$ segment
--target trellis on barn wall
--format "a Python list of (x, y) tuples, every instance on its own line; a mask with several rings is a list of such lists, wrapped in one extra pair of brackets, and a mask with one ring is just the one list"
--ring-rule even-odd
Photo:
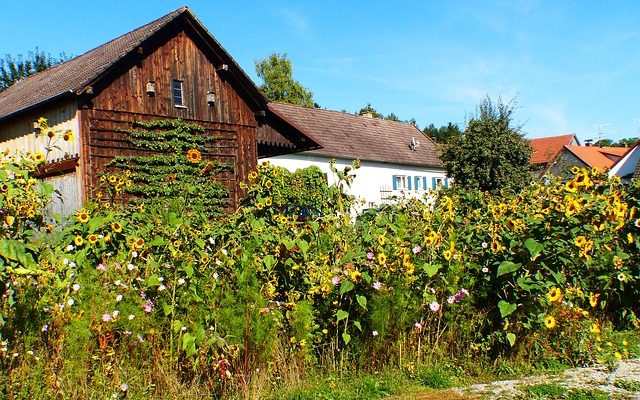
[[(60, 160), (77, 157), (77, 164), (62, 173), (75, 176), (75, 185), (69, 184), (74, 180), (68, 177), (62, 179), (57, 173), (55, 180), (60, 181), (69, 207), (62, 206), (63, 211), (69, 212), (95, 193), (99, 173), (115, 155), (139, 155), (139, 150), (126, 140), (123, 131), (131, 129), (133, 122), (160, 119), (179, 119), (205, 127), (204, 134), (215, 138), (204, 157), (233, 165), (233, 170), (219, 174), (218, 179), (230, 189), (230, 207), (235, 207), (243, 193), (239, 185), (256, 165), (258, 157), (319, 148), (319, 144), (298, 128), (290, 125), (269, 110), (266, 99), (232, 58), (202, 25), (188, 8), (184, 7), (69, 61), (19, 82), (0, 94), (0, 149), (7, 148), (34, 151), (40, 144), (33, 142), (32, 122), (43, 116), (72, 131), (79, 141)], [(176, 87), (180, 89), (180, 104), (175, 104)]]

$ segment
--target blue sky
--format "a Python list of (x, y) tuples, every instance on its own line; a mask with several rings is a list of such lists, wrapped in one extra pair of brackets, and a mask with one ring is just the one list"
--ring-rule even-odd
[(316, 102), (325, 108), (354, 112), (369, 103), (383, 114), (394, 113), (402, 119), (415, 118), (421, 128), (430, 123), (440, 126), (451, 121), (462, 125), (485, 95), (506, 100), (516, 97), (518, 105), (515, 118), (529, 138), (574, 132), (582, 140), (598, 137), (598, 132), (611, 139), (640, 136), (640, 1), (545, 1), (523, 0), (461, 1), (321, 1), (299, 0), (292, 1), (194, 0), (190, 2), (167, 0), (96, 0), (24, 0), (3, 3), (3, 17), (0, 26), (0, 55), (25, 53), (36, 46), (54, 55), (64, 52), (78, 55), (184, 5), (189, 6), (207, 28), (255, 81), (254, 60), (264, 58), (273, 52), (287, 53), (294, 65), (294, 77), (314, 93)]

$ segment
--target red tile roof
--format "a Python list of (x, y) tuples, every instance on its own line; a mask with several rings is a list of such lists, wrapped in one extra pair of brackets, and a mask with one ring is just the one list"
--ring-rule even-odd
[[(357, 158), (364, 160), (416, 165), (442, 168), (443, 164), (438, 155), (436, 144), (414, 125), (405, 123), (350, 114), (344, 112), (314, 108), (310, 108), (280, 103), (269, 103), (269, 108), (295, 126), (300, 127), (303, 131), (308, 133), (322, 145), (322, 149), (305, 152), (305, 154), (315, 154), (330, 157), (353, 159)], [(410, 146), (413, 138), (421, 144), (413, 151)]]
[(552, 162), (562, 150), (565, 145), (579, 144), (574, 134), (569, 134), (565, 135), (530, 139), (530, 143), (533, 150), (531, 158), (531, 164), (544, 164)]
[(611, 168), (628, 150), (628, 148), (620, 147), (581, 146), (574, 146), (566, 145), (565, 148), (590, 167), (601, 168)]

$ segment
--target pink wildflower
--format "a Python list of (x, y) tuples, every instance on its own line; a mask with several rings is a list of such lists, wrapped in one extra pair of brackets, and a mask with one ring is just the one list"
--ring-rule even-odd
[(147, 300), (145, 304), (144, 303), (143, 308), (146, 313), (150, 313), (151, 312), (153, 307), (153, 303), (151, 300)]
[(440, 304), (436, 301), (434, 301), (430, 303), (430, 307), (431, 311), (436, 312), (440, 309)]
[(100, 263), (96, 268), (101, 271), (104, 272), (106, 271), (106, 266), (104, 264)]

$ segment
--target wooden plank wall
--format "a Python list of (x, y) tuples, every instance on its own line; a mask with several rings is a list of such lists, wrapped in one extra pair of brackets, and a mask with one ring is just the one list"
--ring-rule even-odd
[[(89, 118), (89, 160), (90, 168), (87, 169), (90, 194), (91, 198), (98, 186), (99, 172), (110, 169), (105, 166), (117, 155), (132, 156), (153, 154), (150, 152), (135, 148), (126, 139), (126, 134), (121, 131), (132, 129), (134, 121), (148, 121), (166, 118), (158, 115), (143, 115), (134, 113), (92, 109), (88, 110)], [(185, 120), (185, 122), (194, 123), (204, 127), (206, 135), (215, 139), (202, 157), (227, 163), (233, 167), (233, 171), (228, 171), (218, 174), (217, 179), (230, 190), (230, 208), (236, 208), (239, 199), (243, 194), (239, 187), (240, 182), (257, 163), (257, 158), (249, 156), (255, 153), (255, 129), (231, 125), (198, 120)], [(246, 154), (245, 158), (239, 155)]]
[[(257, 165), (256, 133), (258, 125), (254, 112), (240, 93), (238, 84), (227, 79), (225, 70), (218, 72), (214, 54), (202, 50), (203, 46), (188, 26), (178, 26), (159, 35), (154, 43), (147, 43), (129, 64), (120, 66), (120, 70), (113, 72), (114, 78), (107, 81), (107, 86), (94, 88), (95, 94), (87, 108), (82, 110), (87, 116), (89, 151), (84, 174), (88, 196), (97, 182), (98, 171), (116, 155), (136, 155), (140, 151), (129, 147), (119, 129), (130, 129), (132, 120), (148, 121), (158, 119), (177, 118), (205, 127), (207, 135), (217, 138), (208, 156), (214, 159), (232, 164), (235, 168), (232, 173), (221, 174), (220, 179), (231, 191), (231, 203), (234, 208), (244, 194), (238, 185), (248, 177), (248, 172)], [(172, 91), (172, 79), (182, 80), (184, 91), (184, 107), (176, 107), (173, 102)], [(155, 95), (149, 96), (145, 90), (148, 81), (155, 81)], [(211, 90), (215, 96), (214, 104), (207, 104), (207, 94)]]

